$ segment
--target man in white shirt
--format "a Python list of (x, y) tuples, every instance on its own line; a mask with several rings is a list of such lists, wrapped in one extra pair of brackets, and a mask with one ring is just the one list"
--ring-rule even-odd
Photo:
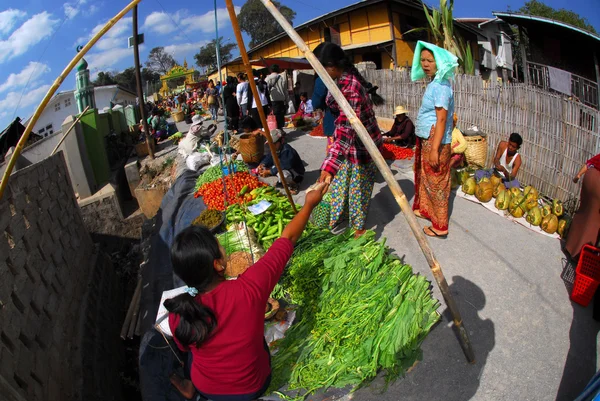
[(239, 82), (236, 88), (236, 94), (237, 102), (240, 108), (243, 117), (248, 115), (248, 103), (249, 85), (247, 81), (247, 78), (244, 73), (239, 73), (237, 76)]
[(289, 98), (287, 78), (285, 72), (280, 75), (280, 69), (278, 65), (275, 64), (271, 66), (271, 74), (266, 77), (266, 81), (270, 93), (272, 108), (277, 121), (277, 128), (283, 128), (285, 124), (285, 115), (288, 108)]

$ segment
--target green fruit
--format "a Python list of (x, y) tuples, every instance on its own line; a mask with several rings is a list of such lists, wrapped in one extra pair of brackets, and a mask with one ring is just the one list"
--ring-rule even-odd
[(493, 173), (490, 179), (491, 183), (492, 183), (493, 187), (496, 187), (500, 184), (502, 184), (502, 178), (494, 174)]
[(524, 202), (525, 204), (525, 199), (522, 195), (518, 195), (512, 197), (508, 208), (511, 215), (517, 218), (523, 217), (525, 213), (525, 209)]
[(546, 217), (547, 215), (552, 214), (552, 207), (549, 205), (544, 205), (542, 209), (542, 217)]
[(561, 201), (560, 200), (554, 199), (552, 205), (552, 213), (558, 217), (562, 216), (564, 211), (564, 209)]
[(570, 220), (566, 219), (560, 219), (558, 223), (557, 233), (558, 232), (562, 239), (566, 238), (566, 234), (568, 233), (568, 229), (570, 225)]
[(476, 185), (475, 178), (473, 177), (469, 177), (462, 186), (462, 191), (467, 194), (472, 195), (475, 193), (477, 184)]
[(537, 200), (539, 196), (538, 190), (531, 186), (526, 186), (523, 191), (524, 195), (528, 200), (532, 199)]
[(506, 190), (506, 188), (503, 183), (498, 183), (494, 188), (493, 193), (493, 197), (496, 198), (501, 192)]
[(554, 234), (557, 230), (558, 226), (558, 220), (557, 216), (553, 214), (550, 214), (543, 218), (541, 223), (540, 226), (542, 230), (550, 234)]
[(500, 210), (507, 210), (511, 199), (511, 195), (509, 191), (508, 190), (504, 190), (500, 192), (496, 198), (495, 204), (496, 208)]
[(539, 226), (542, 220), (541, 208), (537, 207), (532, 207), (528, 212), (526, 218), (527, 222), (535, 226)]
[(464, 184), (471, 175), (467, 169), (462, 169), (459, 174), (460, 180), (461, 185)]
[(508, 190), (511, 192), (512, 197), (519, 196), (523, 195), (522, 194), (521, 189), (517, 187), (513, 187)]
[[(526, 196), (524, 205), (526, 210), (528, 211), (534, 208), (538, 208), (538, 204), (537, 199), (534, 199), (528, 198)], [(540, 217), (541, 215), (541, 210), (540, 212)]]
[(483, 181), (478, 184), (476, 188), (475, 195), (479, 201), (484, 203), (488, 202), (492, 199), (493, 195), (493, 188), (492, 184), (489, 180), (487, 181)]

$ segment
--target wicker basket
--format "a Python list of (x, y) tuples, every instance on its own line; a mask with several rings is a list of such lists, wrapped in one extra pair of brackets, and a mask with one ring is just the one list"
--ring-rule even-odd
[(262, 158), (264, 151), (264, 139), (262, 135), (258, 135), (242, 134), (239, 139), (239, 151), (242, 156), (244, 162), (251, 164), (258, 164)]
[(467, 143), (467, 147), (464, 153), (468, 164), (470, 167), (474, 167), (483, 168), (486, 166), (487, 154), (487, 139), (481, 136), (476, 135), (474, 136), (464, 136)]
[(171, 116), (175, 122), (180, 122), (184, 120), (184, 115), (183, 111), (176, 111), (172, 112)]

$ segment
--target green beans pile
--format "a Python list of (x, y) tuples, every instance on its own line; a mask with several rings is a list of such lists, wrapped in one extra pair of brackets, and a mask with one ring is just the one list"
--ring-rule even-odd
[[(220, 165), (216, 165), (211, 167), (210, 167), (201, 175), (197, 179), (195, 187), (195, 192), (203, 185), (214, 181), (223, 177), (223, 173), (222, 169)], [(244, 162), (235, 160), (233, 163), (235, 166), (236, 171), (240, 172), (244, 171), (248, 171), (248, 168)]]
[(271, 392), (287, 385), (287, 390), (298, 390), (297, 399), (303, 399), (317, 390), (331, 387), (360, 386), (372, 380), (380, 370), (386, 369), (388, 381), (397, 378), (420, 357), (420, 345), (439, 316), (437, 310), (439, 303), (431, 296), (430, 283), (422, 276), (413, 274), (412, 269), (390, 254), (383, 241), (375, 241), (372, 231), (355, 240), (350, 232), (335, 236), (325, 231), (313, 230), (300, 240), (281, 283), (286, 288), (292, 302), (300, 304), (299, 319), (286, 333), (286, 337), (276, 344), (278, 350), (273, 359)]

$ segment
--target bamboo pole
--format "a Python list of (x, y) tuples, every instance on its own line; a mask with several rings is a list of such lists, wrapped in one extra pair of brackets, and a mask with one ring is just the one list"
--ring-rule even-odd
[(66, 138), (67, 136), (72, 130), (79, 121), (84, 114), (86, 113), (90, 106), (88, 105), (79, 115), (67, 131), (62, 137), (58, 144), (55, 147), (51, 153), (50, 156), (54, 155), (55, 153)]
[(68, 75), (76, 65), (101, 37), (117, 22), (135, 6), (142, 0), (132, 0), (129, 4), (114, 17), (106, 23), (104, 27), (92, 37), (88, 43), (83, 47), (65, 68), (61, 74), (56, 79), (35, 111), (17, 145), (8, 163), (0, 184), (0, 199), (2, 199), (8, 180), (16, 162), (24, 147), (34, 126), (37, 122), (41, 114), (54, 94)]
[(294, 211), (297, 212), (297, 209), (290, 192), (281, 168), (280, 162), (271, 137), (263, 107), (255, 82), (254, 83), (252, 68), (245, 47), (232, 1), (233, 0), (226, 0), (226, 4), (232, 25), (245, 68), (248, 79), (259, 114), (270, 150), (273, 157), (273, 160), (278, 172), (279, 177), (285, 191), (288, 199)]
[[(459, 343), (469, 363), (475, 363), (474, 353), (466, 330), (463, 324), (459, 310), (451, 294), (446, 280), (443, 274), (441, 267), (428, 243), (424, 233), (419, 225), (406, 197), (381, 154), (365, 128), (333, 80), (316, 57), (293, 28), (273, 4), (270, 0), (260, 0), (274, 17), (316, 71), (342, 110), (346, 115), (386, 181), (393, 195), (400, 207), (430, 267), (437, 284), (452, 315), (454, 323), (459, 333)], [(231, 0), (227, 0), (228, 8)]]

